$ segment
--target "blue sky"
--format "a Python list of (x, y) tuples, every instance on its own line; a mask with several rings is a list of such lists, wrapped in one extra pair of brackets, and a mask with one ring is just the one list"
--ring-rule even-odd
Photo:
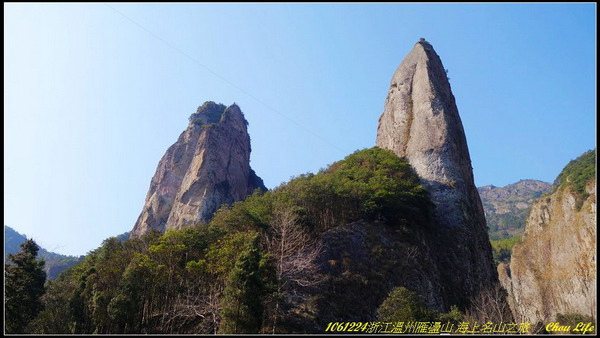
[(270, 189), (300, 173), (314, 172), (354, 151), (374, 145), (377, 125), (392, 74), (420, 36), (432, 43), (447, 69), (467, 137), (477, 185), (492, 184), (502, 186), (526, 178), (552, 181), (568, 161), (596, 145), (596, 4), (191, 4), (179, 4), (100, 4), (4, 4), (4, 223), (37, 240), (47, 249), (67, 254), (84, 254), (98, 246), (104, 238), (130, 230), (141, 210), (151, 178), (162, 155), (186, 127), (189, 115), (207, 99), (228, 105), (237, 102), (247, 117), (252, 144), (251, 165)]

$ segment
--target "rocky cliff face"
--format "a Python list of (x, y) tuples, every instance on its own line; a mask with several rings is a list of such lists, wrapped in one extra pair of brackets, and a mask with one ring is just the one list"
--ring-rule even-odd
[(540, 322), (546, 323), (555, 319), (557, 314), (579, 314), (596, 317), (596, 181), (594, 178), (585, 185), (587, 196), (580, 208), (577, 201), (580, 196), (568, 185), (560, 188), (552, 194), (535, 202), (530, 213), (522, 242), (513, 249), (510, 265), (502, 264), (498, 267), (501, 282), (509, 294), (509, 302), (516, 320), (535, 323)]
[(137, 237), (153, 229), (163, 232), (167, 229), (183, 227), (209, 221), (216, 210), (223, 204), (229, 204), (243, 199), (257, 188), (266, 190), (262, 181), (250, 167), (250, 138), (247, 132), (247, 123), (239, 107), (235, 104), (228, 107), (212, 102), (206, 102), (191, 116), (189, 125), (174, 144), (170, 147), (160, 161), (150, 186), (143, 209), (131, 233), (131, 237)]
[(497, 282), (497, 275), (493, 262), (483, 209), (473, 178), (471, 163), (464, 132), (452, 92), (442, 62), (430, 44), (422, 39), (403, 60), (393, 76), (383, 112), (380, 118), (376, 143), (379, 147), (391, 150), (399, 156), (407, 158), (429, 191), (435, 206), (434, 222), (440, 227), (434, 235), (437, 249), (437, 258), (445, 268), (440, 272), (445, 284), (443, 292), (446, 305), (454, 304), (463, 305), (482, 290), (490, 288)]
[(521, 181), (501, 187), (490, 185), (479, 187), (478, 189), (483, 205), (489, 232), (490, 238), (494, 240), (514, 236), (519, 236), (523, 234), (526, 220), (533, 202), (544, 193), (552, 190), (552, 184), (535, 180), (519, 180)]
[(377, 321), (376, 310), (387, 297), (390, 291), (395, 287), (402, 286), (418, 294), (429, 308), (442, 312), (447, 311), (442, 287), (445, 282), (442, 278), (440, 269), (446, 268), (443, 264), (439, 264), (435, 255), (436, 246), (431, 243), (427, 232), (432, 230), (427, 223), (412, 224), (401, 231), (383, 223), (360, 221), (330, 230), (322, 235), (321, 239), (324, 244), (324, 252), (319, 258), (326, 282), (322, 284), (319, 292), (324, 299), (320, 302), (316, 327), (326, 327), (328, 322), (343, 318), (348, 321)]

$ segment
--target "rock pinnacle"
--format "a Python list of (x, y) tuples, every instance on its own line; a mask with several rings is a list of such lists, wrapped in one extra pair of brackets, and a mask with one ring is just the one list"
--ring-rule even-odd
[(391, 150), (399, 156), (407, 159), (427, 188), (435, 205), (434, 222), (438, 228), (436, 233), (440, 247), (439, 257), (449, 268), (442, 273), (452, 286), (446, 291), (449, 304), (464, 304), (464, 300), (476, 295), (479, 291), (492, 287), (497, 281), (497, 274), (494, 268), (482, 203), (474, 183), (470, 157), (462, 124), (443, 64), (430, 43), (421, 39), (404, 59), (393, 75), (382, 115), (380, 116), (376, 142), (377, 146)]

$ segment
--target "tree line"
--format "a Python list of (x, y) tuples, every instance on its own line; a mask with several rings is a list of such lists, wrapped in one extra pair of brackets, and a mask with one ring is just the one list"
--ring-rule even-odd
[[(210, 223), (164, 233), (152, 231), (139, 238), (122, 241), (110, 237), (97, 249), (91, 252), (78, 264), (44, 285), (45, 276), (35, 273), (35, 283), (17, 285), (5, 291), (7, 296), (15, 297), (20, 294), (18, 287), (31, 288), (35, 302), (12, 301), (32, 309), (10, 308), (7, 300), (5, 307), (14, 313), (27, 313), (26, 318), (7, 317), (7, 332), (97, 334), (120, 333), (275, 333), (295, 331), (293, 315), (299, 304), (307, 304), (324, 278), (318, 259), (324, 250), (320, 234), (339, 226), (362, 220), (398, 224), (413, 218), (428, 218), (431, 204), (427, 193), (408, 163), (387, 150), (372, 148), (354, 153), (315, 174), (302, 175), (268, 192), (257, 191), (245, 200), (219, 210)], [(23, 263), (4, 267), (7, 278), (26, 265), (30, 272), (36, 266), (34, 250), (30, 248), (28, 254), (15, 260)]]

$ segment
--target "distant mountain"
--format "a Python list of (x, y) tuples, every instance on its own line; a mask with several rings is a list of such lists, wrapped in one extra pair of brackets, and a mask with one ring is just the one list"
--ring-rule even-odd
[(550, 191), (553, 186), (552, 184), (536, 180), (519, 180), (521, 181), (502, 187), (497, 187), (492, 185), (488, 185), (478, 188), (479, 193), (482, 201), (489, 230), (490, 239), (494, 240), (522, 235), (525, 227), (525, 222), (531, 208), (532, 203), (543, 194)]
[(120, 242), (124, 242), (130, 238), (130, 231), (123, 233), (119, 235), (115, 236)]
[[(41, 247), (37, 257), (43, 258), (45, 262), (45, 270), (49, 279), (55, 279), (63, 271), (79, 262), (84, 256), (79, 257), (63, 255), (48, 251)], [(10, 227), (5, 225), (4, 228), (5, 240), (4, 253), (6, 261), (8, 254), (14, 254), (20, 250), (20, 244), (26, 241), (27, 237), (17, 232)]]
[(544, 196), (533, 203), (522, 240), (513, 249), (510, 263), (502, 263), (498, 268), (501, 281), (508, 294), (508, 299), (515, 318), (532, 323), (557, 321), (562, 324), (569, 321), (592, 322), (597, 318), (597, 290), (596, 286), (597, 244), (596, 149), (583, 154), (575, 160), (569, 162), (558, 177), (556, 185), (551, 193)]

